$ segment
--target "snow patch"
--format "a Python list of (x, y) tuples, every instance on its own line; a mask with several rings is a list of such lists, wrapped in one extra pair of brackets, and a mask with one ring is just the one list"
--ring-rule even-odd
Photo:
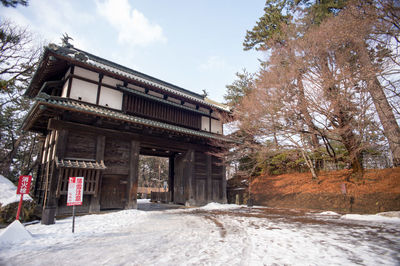
[(24, 241), (32, 239), (32, 236), (25, 228), (20, 222), (19, 220), (16, 220), (12, 223), (0, 233), (0, 243), (4, 244), (11, 243), (15, 243)]
[(266, 218), (260, 217), (255, 213), (249, 212), (241, 206), (213, 203), (205, 208), (215, 209), (235, 208), (226, 212), (233, 215), (220, 214), (213, 212), (189, 213), (187, 209), (147, 212), (136, 210), (127, 210), (102, 214), (76, 217), (75, 234), (71, 233), (71, 218), (58, 220), (54, 225), (35, 224), (27, 227), (34, 239), (16, 245), (0, 245), (0, 265), (43, 265), (45, 261), (47, 265), (220, 265), (399, 265), (398, 248), (400, 244), (398, 224), (385, 224), (370, 227), (369, 223), (346, 220), (336, 223), (340, 216), (328, 218), (310, 213), (305, 215), (318, 221), (314, 224), (302, 223), (296, 219), (290, 219), (291, 211), (285, 216), (270, 215)]
[(231, 209), (240, 208), (240, 205), (232, 204), (222, 204), (214, 202), (213, 202), (204, 206), (199, 208), (199, 209), (206, 210), (214, 210), (227, 209)]
[(400, 211), (390, 211), (388, 212), (377, 213), (379, 214), (376, 214), (382, 216), (387, 217), (400, 218)]
[(332, 211), (325, 211), (317, 214), (319, 214), (319, 215), (334, 216), (339, 216), (341, 215), (337, 213)]
[(137, 199), (137, 203), (150, 203), (150, 200), (152, 199)]
[(399, 223), (400, 225), (400, 217), (395, 217), (386, 215), (383, 213), (379, 213), (381, 214), (371, 215), (349, 214), (348, 214), (341, 216), (341, 219), (355, 220), (368, 221), (375, 222), (394, 223)]
[[(3, 207), (11, 203), (15, 202), (19, 202), (21, 196), (16, 194), (17, 188), (10, 180), (1, 175), (0, 176), (0, 203)], [(24, 195), (24, 200), (27, 200), (32, 201), (32, 198), (28, 195)]]

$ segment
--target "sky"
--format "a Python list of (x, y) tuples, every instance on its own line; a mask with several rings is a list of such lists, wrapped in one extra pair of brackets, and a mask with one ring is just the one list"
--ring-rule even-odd
[(30, 0), (28, 7), (20, 6), (13, 8), (0, 7), (0, 18), (10, 20), (34, 33), (38, 42), (42, 44), (53, 43), (61, 44), (60, 38), (65, 32), (74, 39), (71, 42), (75, 47), (192, 91), (199, 93), (204, 89), (209, 93), (209, 98), (221, 102), (226, 91), (226, 86), (234, 81), (236, 72), (241, 72), (244, 68), (249, 72), (256, 72), (259, 67), (259, 59), (263, 59), (263, 53), (255, 51), (243, 51), (242, 44), (247, 30), (251, 29), (262, 14), (265, 0), (240, 1), (236, 0), (203, 0), (199, 1), (177, 0), (162, 1), (146, 0)]

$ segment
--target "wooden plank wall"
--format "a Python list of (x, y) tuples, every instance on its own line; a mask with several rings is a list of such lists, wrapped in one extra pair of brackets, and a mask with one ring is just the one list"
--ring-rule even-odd
[(201, 129), (201, 115), (192, 112), (177, 108), (164, 104), (156, 102), (151, 101), (134, 95), (129, 94), (125, 94), (124, 99), (125, 102), (123, 108), (124, 111), (129, 114), (142, 116), (158, 120), (199, 130)]
[(201, 152), (195, 151), (194, 175), (194, 179), (195, 193), (196, 204), (205, 204), (208, 202), (222, 202), (224, 197), (223, 188), (224, 174), (224, 170), (223, 166), (218, 158), (209, 154)]
[(72, 131), (71, 130), (68, 136), (68, 144), (66, 148), (66, 152), (65, 157), (69, 158), (92, 159), (96, 159), (96, 136), (92, 134), (87, 134), (89, 133), (84, 134)]
[(195, 185), (196, 201), (199, 205), (200, 204), (206, 203), (208, 199), (207, 194), (208, 190), (207, 181), (208, 172), (207, 174), (207, 156), (205, 153), (199, 152), (195, 152), (194, 174), (195, 176)]
[(122, 140), (116, 138), (106, 137), (105, 146), (104, 162), (107, 168), (103, 174), (123, 175), (127, 176), (129, 172), (129, 163), (128, 165), (130, 154), (130, 142)]

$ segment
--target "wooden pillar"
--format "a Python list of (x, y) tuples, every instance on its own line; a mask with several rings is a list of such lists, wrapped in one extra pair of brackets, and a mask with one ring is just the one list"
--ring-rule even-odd
[(41, 175), (43, 156), (43, 152), (45, 140), (46, 137), (44, 136), (39, 136), (38, 139), (38, 143), (37, 148), (38, 150), (37, 155), (37, 159), (38, 165), (36, 171), (35, 185), (34, 188), (34, 195), (38, 198), (40, 198), (39, 192), (41, 182), (42, 182), (44, 177)]
[(188, 206), (192, 206), (196, 205), (195, 196), (195, 194), (193, 182), (194, 175), (193, 175), (195, 156), (195, 151), (191, 149), (186, 152), (185, 157), (184, 175), (185, 183), (185, 198), (186, 200), (185, 205)]
[(227, 202), (227, 191), (226, 184), (227, 186), (226, 173), (226, 167), (224, 164), (222, 168), (222, 174), (221, 172), (222, 178), (221, 187), (222, 187), (221, 191), (222, 195), (222, 203), (226, 204)]
[(207, 202), (212, 202), (213, 199), (212, 198), (213, 191), (211, 190), (213, 189), (212, 184), (212, 155), (208, 154), (206, 154), (206, 161), (207, 185)]
[(174, 157), (169, 157), (169, 170), (168, 187), (168, 192), (170, 196), (170, 202), (174, 202)]
[(47, 225), (55, 223), (55, 218), (58, 202), (57, 203), (56, 193), (59, 175), (59, 170), (55, 164), (55, 157), (62, 158), (64, 157), (66, 147), (67, 143), (68, 131), (63, 129), (56, 131), (54, 129), (51, 133), (50, 141), (50, 145), (48, 150), (49, 154), (47, 156), (48, 163), (47, 178), (47, 190), (43, 207), (41, 223)]
[[(100, 171), (99, 176), (100, 174), (98, 183), (97, 192), (96, 194), (91, 196), (90, 204), (89, 209), (89, 213), (99, 212), (100, 210), (100, 203), (101, 191), (102, 171), (101, 173)], [(96, 150), (96, 162), (100, 162), (105, 159), (104, 158), (105, 146), (105, 136), (101, 135), (97, 135)]]
[(136, 209), (137, 207), (137, 190), (138, 184), (139, 164), (139, 160), (140, 144), (138, 141), (132, 140), (131, 142), (130, 149), (129, 166), (129, 170), (127, 186), (127, 199), (125, 207), (125, 209)]

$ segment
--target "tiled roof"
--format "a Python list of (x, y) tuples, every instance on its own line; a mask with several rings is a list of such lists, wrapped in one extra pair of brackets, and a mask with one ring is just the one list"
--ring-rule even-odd
[(125, 77), (160, 89), (167, 92), (183, 97), (195, 102), (214, 108), (229, 112), (229, 107), (221, 104), (216, 104), (204, 99), (204, 96), (190, 91), (177, 86), (155, 78), (123, 66), (73, 47), (69, 48), (59, 46), (51, 43), (46, 49), (60, 55), (69, 57), (74, 60), (78, 60), (82, 63)]
[(189, 135), (206, 138), (214, 139), (222, 141), (232, 141), (231, 139), (224, 136), (207, 132), (195, 130), (173, 125), (167, 123), (161, 122), (122, 113), (122, 112), (115, 110), (74, 100), (66, 98), (57, 97), (40, 94), (36, 99), (36, 103), (31, 109), (25, 119), (29, 119), (31, 117), (32, 113), (36, 106), (41, 105), (52, 106), (75, 110), (93, 114), (125, 121), (133, 123), (167, 130)]

